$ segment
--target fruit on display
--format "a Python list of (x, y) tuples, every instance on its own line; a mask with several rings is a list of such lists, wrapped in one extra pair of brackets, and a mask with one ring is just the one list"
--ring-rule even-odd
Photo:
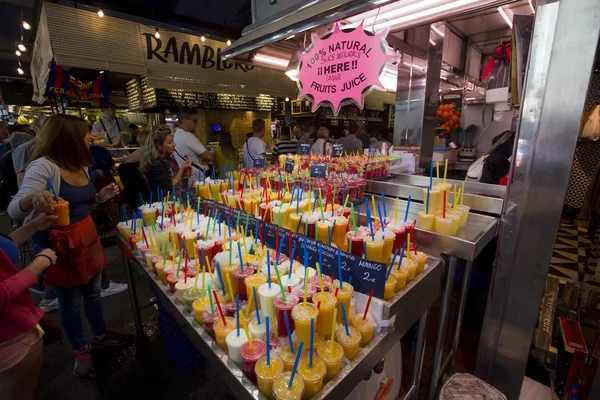
[(461, 115), (462, 115), (461, 111), (457, 106), (456, 102), (450, 102), (452, 103), (441, 104), (438, 106), (437, 113), (437, 129), (443, 131), (447, 134), (449, 134), (451, 129), (460, 127)]

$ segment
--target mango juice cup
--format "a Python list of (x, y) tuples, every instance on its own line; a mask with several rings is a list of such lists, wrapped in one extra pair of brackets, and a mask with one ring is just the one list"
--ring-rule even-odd
[(383, 239), (384, 243), (381, 259), (383, 263), (389, 264), (389, 263), (394, 252), (393, 248), (396, 236), (394, 232), (387, 230), (383, 230), (385, 231), (380, 231), (375, 234), (375, 237), (379, 237)]
[(167, 278), (164, 272), (164, 271), (167, 266), (171, 266), (172, 269), (173, 265), (172, 261), (166, 260), (168, 261), (161, 261), (157, 262), (155, 266), (156, 270), (157, 276), (162, 283), (166, 285), (167, 283)]
[(236, 328), (236, 320), (231, 317), (225, 317), (226, 325), (223, 319), (221, 318), (216, 319), (213, 326), (215, 336), (215, 340), (219, 347), (226, 353), (228, 352), (226, 341), (226, 337), (232, 330)]
[(310, 333), (311, 319), (315, 319), (316, 322), (319, 314), (319, 311), (315, 305), (311, 303), (305, 303), (301, 302), (292, 308), (292, 317), (294, 320), (298, 343), (303, 342), (305, 343), (304, 349), (309, 348), (307, 346), (310, 342)]
[[(267, 276), (261, 273), (257, 273), (259, 274), (254, 274), (249, 276), (244, 279), (245, 287), (246, 285), (246, 292), (247, 298), (251, 307), (250, 311), (257, 310), (255, 309), (260, 309), (260, 300), (258, 307), (254, 302), (253, 296), (253, 292), (252, 288), (255, 287), (258, 293), (258, 289), (262, 284), (267, 283)], [(252, 299), (252, 301), (249, 300)]]
[(303, 399), (311, 399), (315, 394), (321, 390), (327, 370), (325, 362), (313, 354), (312, 367), (309, 366), (309, 358), (307, 354), (301, 358), (298, 365), (297, 372), (303, 378), (304, 382), (305, 390), (303, 395)]
[[(210, 300), (207, 294), (203, 297), (197, 298), (192, 304), (193, 311), (194, 313), (194, 317), (197, 322), (202, 325), (203, 323), (202, 315), (206, 309), (210, 308)], [(201, 290), (198, 290), (197, 293), (200, 294)]]
[[(333, 337), (332, 340), (325, 341), (321, 343), (317, 346), (317, 354), (320, 359), (322, 359), (326, 366), (327, 371), (325, 378), (327, 381), (330, 380), (338, 374), (341, 366), (341, 362), (344, 355), (344, 351), (341, 345), (333, 340)], [(333, 342), (333, 346), (331, 345)]]
[(371, 261), (377, 262), (381, 262), (385, 263), (386, 262), (383, 255), (384, 240), (376, 236), (373, 239), (370, 235), (363, 240), (366, 242), (366, 249), (367, 253), (366, 258)]
[(338, 303), (337, 299), (333, 293), (319, 291), (312, 296), (311, 302), (316, 305), (320, 302), (319, 314), (317, 319), (315, 322), (315, 331), (328, 339), (331, 334), (331, 329), (333, 322), (333, 311), (336, 307)]
[[(443, 202), (443, 196), (442, 192), (438, 189), (434, 189), (432, 188), (429, 192), (429, 208), (428, 206), (429, 213), (433, 214)], [(423, 192), (423, 197), (424, 201), (423, 210), (427, 209), (427, 195), (428, 189), (424, 187)]]
[(402, 269), (398, 270), (395, 264), (393, 267), (394, 268), (391, 274), (396, 280), (396, 286), (395, 291), (396, 293), (405, 288), (408, 278), (409, 274), (407, 270), (404, 268), (400, 268)]
[(470, 207), (465, 205), (457, 205), (457, 207), (456, 209), (461, 212), (462, 212), (461, 217), (460, 226), (461, 228), (465, 226), (467, 221), (470, 210)]
[(70, 225), (69, 202), (60, 199), (58, 203), (52, 203), (53, 210), (52, 215), (59, 217), (54, 221), (54, 226), (58, 227), (62, 227)]
[(267, 359), (264, 357), (258, 360), (255, 365), (255, 373), (257, 380), (257, 384), (259, 391), (269, 399), (273, 400), (275, 398), (273, 392), (273, 386), (274, 380), (284, 371), (283, 361), (278, 357), (271, 354), (268, 366), (267, 363)]
[(452, 219), (447, 214), (447, 218), (443, 218), (443, 216), (436, 216), (435, 228), (437, 233), (444, 235), (452, 236), (456, 235), (455, 225)]
[(353, 316), (351, 320), (352, 325), (356, 328), (361, 335), (360, 346), (365, 347), (372, 340), (374, 331), (376, 324), (375, 320), (369, 315), (367, 315), (367, 319), (363, 320), (363, 313), (358, 313)]
[(339, 248), (343, 247), (346, 240), (346, 234), (349, 222), (348, 219), (342, 216), (337, 216), (332, 218), (335, 220), (335, 230), (332, 226), (332, 242), (336, 244)]
[(416, 273), (418, 266), (417, 262), (414, 260), (405, 258), (402, 262), (402, 264), (401, 269), (405, 270), (408, 272), (408, 276), (407, 283), (410, 283), (416, 277)]
[(288, 342), (282, 346), (279, 352), (279, 356), (283, 363), (284, 369), (286, 371), (292, 371), (294, 365), (297, 352), (298, 348), (298, 342), (294, 344), (294, 352), (291, 352)]
[[(300, 223), (300, 226), (298, 225), (302, 216), (302, 214), (296, 214), (295, 209), (294, 207), (294, 213), (290, 212), (288, 216), (290, 228), (291, 231), (295, 233), (297, 229), (298, 229), (297, 233), (302, 234), (304, 234), (304, 223)], [(303, 221), (304, 222), (304, 216), (302, 219)]]
[(395, 293), (395, 289), (397, 282), (396, 278), (394, 277), (392, 273), (391, 272), (388, 278), (385, 283), (384, 292), (384, 300), (388, 301), (392, 299)]
[(419, 211), (421, 212), (418, 212), (417, 221), (417, 227), (421, 229), (432, 231), (435, 231), (435, 214), (427, 214), (423, 211)]
[(357, 355), (359, 346), (361, 339), (361, 335), (355, 327), (348, 326), (349, 335), (347, 335), (345, 327), (339, 327), (336, 331), (336, 340), (343, 348), (345, 357), (349, 360), (351, 360)]
[(294, 377), (291, 388), (288, 388), (288, 385), (291, 378), (291, 372), (286, 371), (281, 374), (276, 378), (273, 383), (273, 393), (276, 400), (298, 400), (302, 399), (304, 391), (304, 381), (302, 377), (297, 373)]
[[(348, 313), (350, 309), (352, 295), (354, 291), (354, 289), (352, 285), (346, 282), (342, 282), (342, 288), (339, 289), (337, 297), (338, 302), (337, 309), (338, 307), (337, 316), (337, 322), (342, 323), (343, 321), (341, 303), (344, 303), (345, 309)], [(329, 288), (330, 293), (335, 293), (336, 288), (340, 288), (339, 280), (334, 280), (334, 281)], [(331, 329), (331, 324), (328, 328)]]

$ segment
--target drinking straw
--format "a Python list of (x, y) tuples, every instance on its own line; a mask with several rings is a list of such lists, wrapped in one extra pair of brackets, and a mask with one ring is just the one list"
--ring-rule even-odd
[(290, 350), (293, 354), (294, 350), (292, 338), (292, 335), (290, 327), (288, 315), (287, 311), (284, 311), (284, 317), (288, 338)]
[(305, 263), (305, 269), (304, 274), (305, 272), (304, 289), (303, 308), (304, 311), (306, 309), (307, 297), (308, 279), (308, 268)]
[[(273, 323), (274, 333), (276, 338), (278, 339), (278, 330), (276, 326), (276, 318), (274, 308), (272, 304), (272, 300), (271, 298), (267, 298), (268, 307), (269, 309), (269, 313), (267, 313), (271, 316)], [(266, 329), (268, 335), (269, 334), (269, 330), (268, 325)]]
[[(202, 298), (204, 298), (205, 294), (205, 273), (206, 265), (203, 264), (202, 267), (202, 274), (203, 272), (202, 279)], [(197, 281), (199, 265), (197, 258), (197, 272), (196, 279)], [(197, 284), (196, 283), (195, 286), (195, 290), (197, 286)]]
[(354, 205), (355, 204), (351, 203), (351, 216), (353, 227), (355, 234), (357, 234), (357, 228), (354, 211)]
[(446, 200), (447, 202), (446, 196), (447, 194), (445, 190), (444, 189), (443, 198), (443, 218), (446, 218)]
[(186, 251), (185, 263), (184, 272), (184, 283), (188, 284), (187, 283), (187, 275), (188, 267), (187, 262), (188, 264), (189, 253), (188, 255)]
[(347, 320), (345, 309), (345, 306), (343, 302), (340, 303), (341, 307), (343, 320), (347, 336), (350, 336), (348, 323)]
[(319, 187), (319, 197), (321, 210), (322, 220), (325, 220), (323, 206), (323, 202), (322, 197), (321, 190)]
[(246, 325), (244, 323), (244, 329), (248, 344), (251, 351), (254, 351), (254, 349), (252, 341), (248, 330)]
[(454, 213), (456, 211), (456, 207), (458, 202), (457, 196), (460, 196), (460, 192), (457, 192), (456, 184), (454, 184), (454, 188), (453, 193), (454, 191), (453, 198), (453, 209)]
[[(339, 291), (339, 287), (336, 287), (336, 289), (334, 295), (337, 299), (337, 297)], [(333, 274), (332, 277), (333, 279)]]
[(266, 327), (266, 365), (270, 367), (270, 342), (269, 323), (269, 319), (268, 315), (265, 319)]
[(318, 198), (316, 196), (313, 203), (313, 205), (312, 212), (314, 213), (315, 211)]
[(410, 233), (408, 233), (407, 236), (407, 241), (406, 243), (407, 247), (406, 247), (408, 251), (406, 252), (407, 258), (408, 259), (410, 259), (410, 253), (411, 249), (410, 244)]
[(395, 207), (394, 220), (394, 224), (395, 224), (397, 220), (397, 216), (399, 207), (399, 200), (400, 199), (396, 198), (395, 203)]
[[(210, 296), (209, 294), (209, 301), (211, 310), (211, 314), (214, 315), (214, 307), (211, 294)], [(208, 286), (208, 292), (211, 293), (212, 293), (211, 289), (211, 285), (209, 283)]]
[(404, 222), (406, 222), (408, 217), (409, 209), (411, 202), (411, 197), (409, 194), (408, 198), (407, 205), (405, 213), (405, 217)]
[[(248, 303), (245, 314), (247, 320), (248, 317), (253, 304), (253, 298), (252, 296), (248, 299)], [(256, 309), (257, 313), (258, 311), (258, 306)]]
[(460, 202), (460, 205), (462, 208), (463, 204), (465, 189), (464, 182), (462, 182), (461, 187), (462, 190)]
[(427, 192), (426, 207), (426, 214), (430, 214), (428, 212), (429, 208), (430, 196), (431, 184), (430, 187), (427, 188)]
[(182, 248), (180, 251), (180, 252), (178, 264), (176, 276), (179, 276), (180, 269), (182, 256), (183, 250)]
[(279, 258), (280, 255), (284, 240), (285, 240), (285, 236), (282, 235), (281, 239), (278, 244), (278, 246), (276, 252), (276, 258), (275, 262), (277, 266)]
[(300, 342), (297, 354), (296, 355), (295, 362), (293, 368), (291, 372), (290, 380), (288, 384), (288, 389), (291, 389), (293, 382), (297, 369), (299, 361), (302, 351), (304, 343), (305, 342)]
[(276, 259), (275, 266), (275, 272), (278, 279), (278, 284), (280, 288), (281, 292), (284, 302), (288, 302), (287, 301), (284, 289), (282, 284), (280, 275), (278, 269), (277, 265), (277, 261)]
[(142, 233), (146, 246), (146, 247), (150, 247), (148, 241), (144, 230), (142, 226)]
[(444, 176), (443, 183), (446, 184), (446, 180), (448, 164), (448, 159), (445, 159), (444, 174)]
[(122, 205), (121, 221), (126, 221), (126, 212), (125, 207), (126, 206)]
[(370, 212), (368, 205), (366, 205), (366, 207), (367, 219), (373, 242), (374, 240), (374, 232), (371, 215)]
[(331, 245), (332, 237), (331, 228), (328, 224), (327, 228), (328, 230), (328, 245)]
[(403, 244), (405, 245), (403, 245), (397, 270), (399, 271), (401, 268), (402, 262), (404, 255), (406, 247), (406, 243)]
[(232, 246), (233, 248), (232, 241), (232, 237), (230, 234), (229, 247), (229, 265), (233, 264), (232, 263)]
[(163, 262), (165, 262), (167, 259), (167, 253), (168, 243), (165, 243), (164, 252), (163, 258)]
[(172, 217), (174, 226), (176, 227), (176, 221), (175, 214), (176, 216), (174, 205), (174, 203), (171, 204), (172, 212)]
[(216, 263), (216, 267), (218, 276), (222, 287), (223, 292), (224, 296), (226, 294), (225, 289), (225, 284), (222, 275), (219, 263)]
[[(333, 318), (331, 332), (330, 349), (330, 353), (333, 353), (333, 348), (335, 333), (336, 322), (337, 312), (337, 307), (335, 307), (333, 313)], [(337, 287), (336, 290), (337, 292)]]
[(205, 238), (208, 239), (210, 225), (211, 219), (211, 212), (209, 211), (208, 217), (208, 221), (206, 229)]
[(218, 299), (216, 291), (213, 290), (213, 295), (216, 302), (217, 307), (220, 315), (225, 327), (227, 326), (225, 317), (224, 316), (220, 303)]
[(346, 207), (349, 197), (349, 195), (346, 195), (345, 198), (344, 204), (342, 209), (342, 213), (343, 213)]
[(132, 214), (132, 223), (133, 233), (136, 234), (137, 220), (137, 213), (134, 211)]
[(366, 241), (363, 241), (363, 248), (364, 258), (367, 259), (367, 248)]
[(317, 274), (321, 290), (322, 296), (324, 293), (324, 287), (322, 277), (321, 270), (319, 262), (316, 263)]
[(429, 185), (429, 189), (433, 188), (432, 187), (432, 181), (433, 165), (433, 160), (430, 164)]
[(241, 271), (243, 273), (244, 271), (242, 255), (241, 248), (239, 241), (238, 242), (237, 244), (238, 248), (239, 259)]
[(52, 183), (52, 179), (48, 177), (47, 182), (52, 193), (56, 203), (58, 203), (58, 197), (56, 193)]
[(370, 306), (371, 300), (373, 296), (374, 292), (374, 288), (371, 288), (369, 295), (369, 296), (366, 307), (364, 313), (363, 317), (363, 321), (366, 320), (366, 315), (367, 317), (368, 310)]
[(387, 272), (386, 277), (386, 281), (387, 281), (390, 275), (393, 268), (394, 263), (399, 251), (400, 250), (396, 249), (393, 256), (390, 266), (389, 270)]
[(235, 297), (235, 292), (233, 290), (231, 282), (230, 274), (228, 274), (227, 276), (226, 274), (226, 278), (227, 286), (228, 288), (232, 298)]
[(341, 256), (341, 252), (339, 248), (338, 247), (337, 255), (338, 261), (338, 265), (339, 283), (339, 288), (343, 290), (342, 270)]
[(439, 161), (436, 160), (436, 184), (439, 184)]
[(259, 305), (257, 297), (256, 287), (254, 286), (252, 287), (253, 293), (253, 295), (255, 306), (257, 317), (257, 322), (259, 326), (261, 323), (260, 316)]
[(381, 197), (381, 202), (383, 209), (384, 217), (388, 218), (387, 217), (387, 214), (385, 200), (385, 195), (383, 191)]
[[(372, 202), (372, 215), (376, 215), (376, 204), (375, 199), (373, 194), (371, 198)], [(366, 207), (368, 207), (368, 198), (367, 201)]]
[(382, 216), (381, 209), (380, 205), (378, 203), (377, 205), (377, 212), (380, 220), (381, 230), (383, 231), (385, 227), (384, 222), (384, 220)]
[[(271, 280), (270, 255), (268, 248), (266, 253), (267, 255), (267, 261), (268, 279), (268, 283), (269, 289), (271, 288), (272, 280)], [(262, 266), (260, 263), (258, 268), (260, 269)]]
[(238, 338), (240, 335), (240, 320), (239, 313), (240, 309), (239, 308), (239, 296), (237, 293), (235, 297), (236, 307), (236, 318), (237, 334)]
[(309, 368), (312, 368), (313, 360), (314, 337), (314, 318), (312, 318), (311, 321), (310, 329), (310, 333), (309, 360)]

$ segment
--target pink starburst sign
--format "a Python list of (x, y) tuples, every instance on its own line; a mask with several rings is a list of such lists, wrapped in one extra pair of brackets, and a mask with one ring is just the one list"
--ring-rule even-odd
[(367, 32), (363, 28), (363, 21), (355, 29), (343, 32), (337, 22), (334, 31), (320, 39), (316, 34), (312, 34), (312, 44), (306, 52), (300, 54), (301, 65), (297, 77), (300, 90), (299, 97), (311, 101), (313, 113), (320, 105), (326, 105), (332, 107), (336, 116), (343, 105), (354, 103), (362, 109), (364, 105), (364, 98), (372, 89), (385, 90), (380, 80), (380, 76), (387, 64), (392, 62), (397, 56), (389, 47), (386, 40), (389, 28), (376, 33)]

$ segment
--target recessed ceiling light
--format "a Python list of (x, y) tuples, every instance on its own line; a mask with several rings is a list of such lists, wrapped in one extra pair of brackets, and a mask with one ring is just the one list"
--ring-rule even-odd
[(17, 49), (15, 52), (15, 53), (17, 56), (21, 56), (23, 54)]
[(21, 43), (20, 42), (17, 46), (19, 51), (20, 50), (22, 52), (24, 52), (28, 49)]
[(228, 39), (226, 43), (228, 46), (232, 44), (231, 40)]
[(31, 28), (30, 24), (28, 22), (24, 21), (22, 21), (22, 25), (25, 30), (30, 30)]
[(104, 13), (102, 9), (99, 9), (97, 12), (98, 17), (104, 17)]

